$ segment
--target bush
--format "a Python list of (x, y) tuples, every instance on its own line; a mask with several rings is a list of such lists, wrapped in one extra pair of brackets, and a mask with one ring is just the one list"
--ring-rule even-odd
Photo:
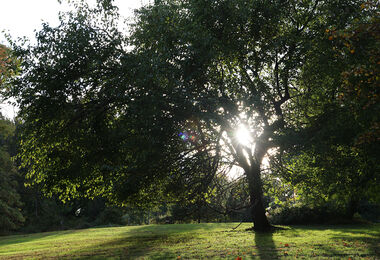
[(360, 214), (360, 217), (368, 221), (380, 223), (380, 206), (369, 202), (367, 201), (362, 201), (359, 206), (359, 208), (358, 210)]
[(344, 211), (338, 209), (334, 209), (328, 206), (311, 208), (306, 206), (294, 206), (290, 207), (280, 207), (269, 211), (269, 220), (274, 224), (283, 224), (287, 225), (292, 224), (348, 224), (353, 222), (352, 220), (347, 218)]
[(123, 213), (122, 209), (114, 207), (109, 207), (111, 208), (106, 208), (99, 216), (95, 221), (96, 225), (105, 225), (114, 224), (121, 225), (126, 224), (124, 220), (123, 219)]

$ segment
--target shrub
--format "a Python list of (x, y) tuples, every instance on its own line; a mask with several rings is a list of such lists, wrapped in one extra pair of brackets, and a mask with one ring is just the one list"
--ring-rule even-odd
[(367, 201), (362, 201), (359, 206), (359, 208), (358, 210), (360, 214), (360, 217), (364, 219), (365, 220), (373, 222), (380, 222), (380, 206), (369, 202)]
[(313, 208), (305, 206), (293, 206), (289, 207), (279, 207), (268, 212), (271, 223), (276, 224), (283, 224), (287, 225), (292, 224), (347, 224), (352, 223), (352, 220), (347, 218), (345, 212), (341, 210), (327, 206), (322, 206)]
[(109, 207), (104, 210), (95, 221), (96, 225), (101, 225), (116, 224), (120, 225), (125, 224), (125, 221), (123, 221), (123, 213), (122, 209), (114, 207)]

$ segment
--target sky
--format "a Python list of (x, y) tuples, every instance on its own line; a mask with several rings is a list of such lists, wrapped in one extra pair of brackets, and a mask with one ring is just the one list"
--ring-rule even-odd
[[(7, 44), (6, 40), (2, 31), (10, 34), (13, 39), (26, 36), (28, 38), (33, 42), (33, 39), (35, 35), (35, 30), (40, 31), (42, 22), (48, 22), (50, 25), (55, 26), (59, 24), (58, 16), (58, 12), (70, 10), (69, 6), (65, 0), (62, 0), (63, 4), (59, 4), (57, 0), (0, 0), (0, 44)], [(115, 5), (119, 7), (119, 11), (122, 16), (126, 18), (133, 16), (133, 10), (138, 8), (144, 4), (148, 4), (150, 0), (114, 0)], [(13, 118), (17, 109), (11, 106), (4, 104), (0, 104), (0, 112), (4, 115), (10, 118)], [(94, 0), (86, 0), (91, 3)]]

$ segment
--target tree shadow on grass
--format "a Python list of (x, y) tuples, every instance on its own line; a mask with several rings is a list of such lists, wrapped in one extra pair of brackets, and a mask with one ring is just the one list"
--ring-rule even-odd
[(148, 257), (150, 259), (173, 259), (176, 257), (175, 253), (167, 251), (163, 247), (160, 251), (159, 249), (163, 244), (167, 247), (176, 243), (170, 236), (160, 235), (162, 236), (156, 236), (146, 237), (142, 236), (138, 237), (131, 237), (116, 239), (108, 242), (95, 245), (76, 251), (72, 251), (67, 255), (62, 257), (69, 257), (75, 259), (113, 259), (111, 258), (120, 259), (136, 259)]
[(341, 258), (358, 257), (362, 258), (367, 257), (375, 257), (376, 260), (380, 255), (380, 225), (370, 225), (366, 224), (364, 225), (314, 225), (300, 226), (296, 225), (291, 227), (286, 233), (281, 235), (291, 238), (298, 236), (302, 233), (313, 231), (323, 231), (327, 230), (331, 232), (328, 235), (330, 238), (328, 242), (320, 241), (318, 236), (316, 240), (309, 244), (306, 242), (310, 248), (315, 248), (317, 252), (324, 252), (317, 257), (337, 257)]
[(274, 227), (273, 230), (267, 231), (266, 232), (254, 231), (253, 228), (243, 229), (229, 230), (223, 231), (221, 232), (236, 233), (247, 233), (251, 234), (249, 235), (254, 241), (254, 247), (257, 251), (257, 255), (256, 252), (252, 252), (255, 257), (259, 257), (259, 259), (279, 259), (280, 257), (279, 252), (281, 252), (282, 251), (278, 248), (276, 246), (273, 239), (273, 235), (278, 231), (282, 230), (282, 228), (278, 227)]
[[(380, 258), (380, 236), (355, 236), (351, 237), (343, 235), (338, 235), (333, 237), (334, 240), (343, 243), (345, 247), (352, 248), (364, 248), (368, 249), (368, 253), (364, 253), (359, 256), (361, 257), (367, 257), (374, 256), (377, 258), (376, 259)], [(345, 234), (350, 233), (349, 231)], [(352, 233), (355, 234), (357, 233)]]
[(78, 231), (76, 230), (68, 230), (64, 231), (52, 231), (40, 233), (24, 234), (20, 234), (1, 237), (0, 235), (0, 247), (3, 246), (8, 246), (16, 244), (21, 246), (23, 243), (27, 243), (47, 238), (51, 238), (58, 237), (76, 232)]
[(273, 232), (257, 232), (259, 231), (254, 232), (252, 231), (254, 234), (255, 244), (257, 248), (260, 259), (277, 259), (279, 258), (278, 251), (273, 240)]
[(215, 225), (219, 229), (223, 230), (224, 229), (229, 229), (230, 227), (234, 225), (230, 223), (203, 223), (199, 224), (159, 224), (153, 225), (137, 226), (133, 229), (129, 231), (131, 232), (137, 231), (140, 233), (148, 232), (151, 233), (160, 233), (165, 232), (165, 234), (175, 234), (186, 233), (190, 231), (195, 231), (199, 230), (200, 231), (215, 230)]
[(96, 244), (69, 252), (62, 257), (70, 257), (75, 256), (74, 259), (103, 259), (107, 258), (124, 259), (138, 259), (142, 258), (157, 259), (175, 259), (181, 254), (170, 248), (178, 244), (183, 244), (195, 239), (196, 235), (188, 232), (199, 230), (205, 230), (212, 229), (212, 227), (205, 224), (203, 225), (176, 225), (178, 228), (173, 229), (173, 225), (154, 225), (134, 227), (126, 232), (121, 237), (102, 243)]
[[(30, 252), (16, 253), (12, 256), (20, 256), (34, 257), (37, 253), (39, 257), (52, 257), (76, 259), (132, 259), (148, 257), (150, 259), (175, 259), (180, 254), (174, 249), (177, 244), (186, 243), (190, 240), (195, 239), (197, 231), (206, 232), (209, 230), (215, 230), (215, 225), (221, 229), (226, 228), (230, 228), (231, 224), (208, 224), (196, 224), (189, 225), (185, 224), (167, 225), (132, 226), (117, 234), (113, 237), (108, 235), (104, 237), (96, 235), (92, 238), (90, 232), (88, 241), (84, 240), (73, 241), (73, 245), (70, 247), (65, 246), (66, 241), (62, 241), (62, 247), (60, 242), (54, 242), (53, 251), (42, 249), (37, 249)], [(67, 234), (79, 232), (83, 232), (83, 230), (68, 230), (70, 231), (52, 232), (36, 234), (22, 235), (4, 238), (3, 241), (0, 237), (0, 245), (9, 246), (21, 245), (25, 243), (53, 238), (59, 238)], [(50, 243), (41, 241), (42, 244)]]

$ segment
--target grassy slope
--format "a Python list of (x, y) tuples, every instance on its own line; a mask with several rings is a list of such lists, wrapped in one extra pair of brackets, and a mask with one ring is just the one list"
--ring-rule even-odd
[(219, 258), (236, 259), (239, 255), (243, 259), (271, 259), (284, 257), (289, 258), (299, 257), (303, 258), (354, 259), (362, 258), (369, 259), (380, 259), (380, 225), (364, 226), (342, 226), (338, 227), (326, 226), (293, 226), (270, 234), (245, 231), (252, 224), (243, 224), (236, 230), (232, 230), (236, 223), (216, 224), (209, 224), (158, 225), (88, 229), (84, 230), (75, 230), (0, 237), (0, 259), (43, 259), (56, 258), (79, 259), (120, 259), (202, 259)]

